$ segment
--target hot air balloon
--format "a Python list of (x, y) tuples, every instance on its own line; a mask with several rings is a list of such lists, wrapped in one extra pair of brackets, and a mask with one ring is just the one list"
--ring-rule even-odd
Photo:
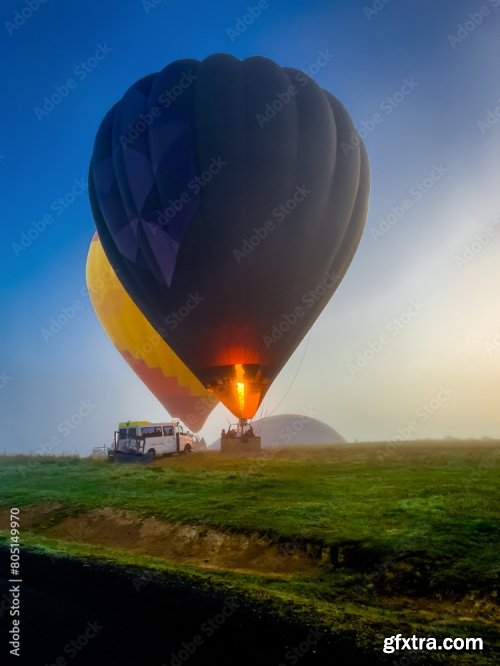
[(108, 261), (96, 232), (91, 242), (86, 264), (87, 284), (91, 301), (97, 316), (110, 339), (126, 361), (171, 415), (179, 418), (194, 432), (198, 432), (217, 402), (214, 396), (208, 393), (200, 382), (169, 347), (145, 318), (124, 289)]
[(200, 380), (240, 419), (252, 418), (272, 382), (328, 302), (346, 272), (360, 240), (367, 213), (369, 193), (369, 166), (365, 148), (342, 104), (301, 71), (279, 66), (267, 58), (253, 57), (241, 61), (229, 55), (216, 54), (202, 61), (180, 60), (136, 82), (105, 116), (97, 132), (89, 175), (89, 192), (96, 225), (106, 254), (129, 294), (158, 332)]

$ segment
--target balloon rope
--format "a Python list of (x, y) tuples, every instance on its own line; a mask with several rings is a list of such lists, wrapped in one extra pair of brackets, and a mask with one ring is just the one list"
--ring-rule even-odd
[(266, 418), (268, 412), (267, 408), (263, 417), (262, 413), (263, 415), (264, 406), (264, 402), (261, 407), (260, 414), (257, 422), (260, 424), (256, 427), (257, 434), (260, 434), (260, 430), (261, 432), (263, 418)]
[(270, 416), (276, 411), (283, 402), (290, 391), (298, 375), (303, 363), (309, 344), (312, 332), (312, 330), (308, 336), (307, 340), (301, 360), (297, 369), (288, 388), (280, 401), (271, 412)]

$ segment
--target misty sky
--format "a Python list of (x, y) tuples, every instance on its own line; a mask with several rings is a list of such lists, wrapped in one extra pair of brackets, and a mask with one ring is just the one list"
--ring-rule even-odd
[[(244, 21), (248, 6), (259, 6), (258, 0), (206, 2), (190, 0), (120, 0), (98, 1), (46, 0), (34, 10), (21, 0), (3, 0), (0, 10), (0, 40), (2, 107), (0, 135), (0, 178), (3, 204), (1, 265), (2, 339), (0, 362), (0, 407), (5, 436), (0, 451), (89, 452), (91, 446), (109, 442), (119, 419), (165, 420), (166, 414), (114, 349), (98, 323), (85, 292), (85, 259), (94, 228), (88, 200), (86, 178), (96, 130), (103, 115), (135, 80), (181, 57), (203, 58), (214, 52), (227, 52), (241, 58), (260, 53), (283, 65), (304, 69), (345, 104), (365, 140), (372, 168), (372, 191), (367, 227), (356, 257), (337, 293), (271, 388), (259, 415), (288, 412), (309, 414), (328, 423), (349, 440), (500, 435), (498, 400), (500, 380), (500, 89), (500, 0), (410, 0), (402, 1), (261, 0), (260, 16)], [(221, 406), (211, 416), (203, 433), (209, 441), (228, 423), (229, 413)], [(58, 104), (45, 102), (59, 90)]]

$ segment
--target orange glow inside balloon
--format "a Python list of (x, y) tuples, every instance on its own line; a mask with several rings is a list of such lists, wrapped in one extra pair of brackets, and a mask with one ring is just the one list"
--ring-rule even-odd
[(255, 364), (250, 365), (239, 363), (229, 366), (221, 366), (212, 369), (212, 376), (216, 375), (217, 379), (208, 385), (208, 390), (212, 393), (231, 411), (234, 416), (240, 419), (251, 419), (255, 414), (270, 384), (270, 380), (266, 377), (269, 373), (269, 369), (264, 366)]

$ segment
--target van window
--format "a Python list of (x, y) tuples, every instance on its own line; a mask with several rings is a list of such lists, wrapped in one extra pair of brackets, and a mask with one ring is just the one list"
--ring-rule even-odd
[(161, 437), (162, 435), (162, 430), (161, 426), (147, 426), (149, 427), (144, 427), (142, 428), (142, 432), (143, 436), (148, 437)]
[(134, 437), (136, 436), (136, 428), (134, 427), (128, 429), (128, 436), (131, 437), (131, 436)]
[(127, 428), (120, 428), (119, 430), (119, 434), (120, 438), (122, 438), (126, 437), (127, 433)]
[(174, 430), (173, 426), (164, 426), (163, 431), (164, 429), (164, 435), (167, 436), (173, 436), (174, 434)]

